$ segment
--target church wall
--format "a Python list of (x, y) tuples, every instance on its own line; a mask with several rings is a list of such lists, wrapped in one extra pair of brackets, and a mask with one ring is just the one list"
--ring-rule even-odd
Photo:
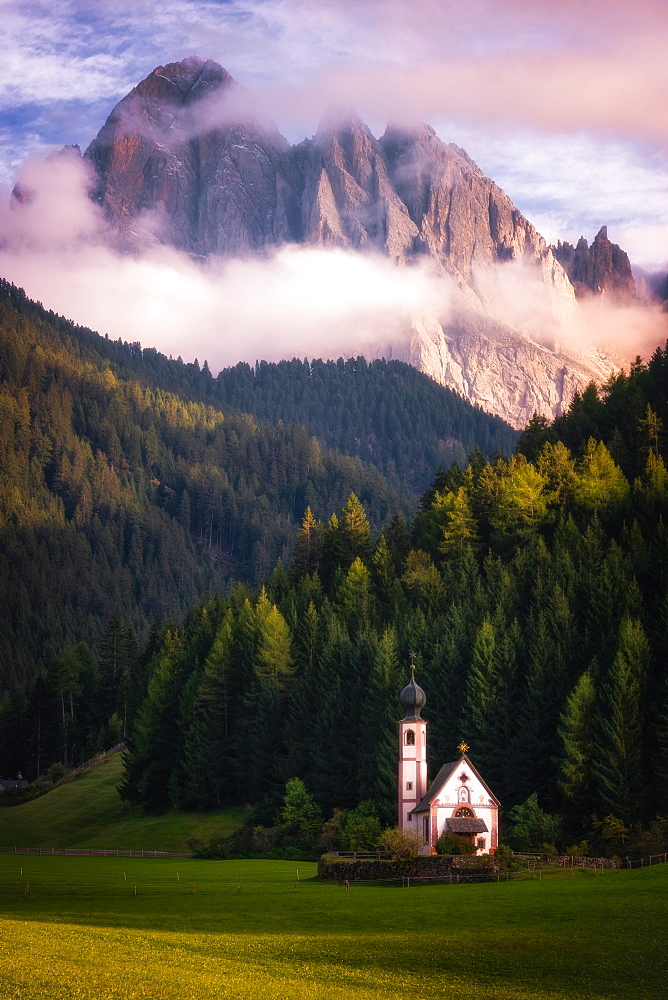
[[(432, 848), (441, 835), (446, 832), (446, 821), (461, 807), (469, 808), (476, 818), (482, 819), (486, 824), (488, 832), (475, 835), (477, 840), (484, 839), (486, 845), (475, 853), (479, 854), (488, 853), (498, 845), (498, 808), (491, 799), (486, 788), (463, 760), (458, 764), (432, 804), (436, 809), (436, 829), (433, 835)], [(467, 776), (465, 783), (460, 777), (464, 772)]]

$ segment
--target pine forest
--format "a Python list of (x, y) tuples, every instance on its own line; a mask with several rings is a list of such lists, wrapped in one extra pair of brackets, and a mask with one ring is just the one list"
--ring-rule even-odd
[[(213, 378), (208, 370), (80, 331), (3, 284), (0, 304), (2, 331), (0, 555), (5, 623), (1, 637), (2, 770), (22, 767), (31, 779), (57, 761), (68, 767), (120, 739), (128, 740), (123, 797), (148, 812), (253, 804), (257, 823), (270, 823), (289, 779), (299, 778), (324, 817), (368, 803), (383, 824), (395, 822), (398, 697), (412, 659), (426, 697), (431, 773), (455, 756), (462, 739), (512, 821), (534, 808), (550, 841), (595, 840), (600, 848), (649, 835), (668, 814), (668, 469), (668, 348), (576, 397), (567, 413), (552, 423), (536, 416), (521, 435), (394, 362), (300, 362), (238, 367)], [(440, 399), (447, 418), (436, 430)]]

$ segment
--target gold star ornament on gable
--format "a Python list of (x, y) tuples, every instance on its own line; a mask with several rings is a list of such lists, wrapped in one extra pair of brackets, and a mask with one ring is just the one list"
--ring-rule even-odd
[(458, 746), (458, 748), (462, 753), (466, 753), (469, 749), (469, 745), (465, 742), (461, 742)]

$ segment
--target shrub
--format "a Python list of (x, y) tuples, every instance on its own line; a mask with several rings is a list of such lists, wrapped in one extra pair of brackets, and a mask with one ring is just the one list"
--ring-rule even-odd
[(545, 813), (539, 806), (536, 793), (533, 793), (525, 802), (512, 808), (508, 814), (513, 826), (507, 837), (510, 844), (515, 850), (539, 852), (543, 853), (543, 849), (546, 844), (552, 845), (559, 842), (560, 836), (560, 817)]
[(437, 840), (435, 848), (438, 855), (466, 856), (475, 854), (476, 848), (474, 844), (455, 834), (449, 833), (445, 833)]
[(67, 768), (61, 762), (55, 762), (47, 769), (45, 776), (47, 780), (55, 784), (63, 778), (69, 773)]
[(318, 842), (318, 846), (326, 853), (333, 852), (341, 849), (341, 837), (345, 825), (347, 814), (345, 810), (335, 808), (332, 817), (324, 823), (320, 835)]
[(374, 804), (369, 801), (363, 801), (353, 810), (348, 813), (340, 837), (341, 849), (347, 851), (372, 851), (376, 849), (381, 835), (381, 827)]
[(513, 849), (503, 843), (496, 848), (492, 859), (494, 866), (504, 871), (510, 871), (519, 870), (524, 868), (524, 862), (514, 856)]
[(584, 838), (581, 842), (573, 844), (566, 848), (565, 854), (572, 857), (587, 857), (591, 856), (591, 847), (589, 841)]
[(400, 831), (396, 827), (386, 829), (382, 834), (378, 843), (379, 849), (390, 854), (395, 860), (414, 857), (418, 855), (419, 849), (424, 846), (424, 841), (417, 830), (406, 830)]

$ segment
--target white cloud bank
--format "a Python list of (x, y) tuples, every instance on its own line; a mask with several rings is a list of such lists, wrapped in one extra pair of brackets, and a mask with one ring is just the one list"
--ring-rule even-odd
[[(226, 260), (214, 257), (202, 265), (170, 248), (156, 247), (140, 256), (118, 255), (105, 244), (105, 226), (99, 209), (86, 196), (89, 179), (84, 161), (62, 155), (47, 162), (28, 164), (20, 181), (33, 200), (0, 214), (0, 274), (52, 309), (103, 334), (148, 346), (187, 360), (207, 358), (213, 372), (242, 360), (351, 355), (373, 352), (390, 342), (405, 344), (414, 315), (432, 315), (443, 321), (462, 303), (448, 279), (436, 276), (428, 262), (400, 268), (381, 255), (289, 246), (261, 258)], [(665, 316), (646, 309), (613, 309), (601, 301), (562, 313), (562, 323), (555, 323), (554, 306), (537, 276), (520, 263), (504, 264), (486, 276), (489, 308), (529, 337), (550, 347), (558, 342), (576, 353), (610, 344), (629, 361), (638, 353), (645, 355), (666, 338)]]

